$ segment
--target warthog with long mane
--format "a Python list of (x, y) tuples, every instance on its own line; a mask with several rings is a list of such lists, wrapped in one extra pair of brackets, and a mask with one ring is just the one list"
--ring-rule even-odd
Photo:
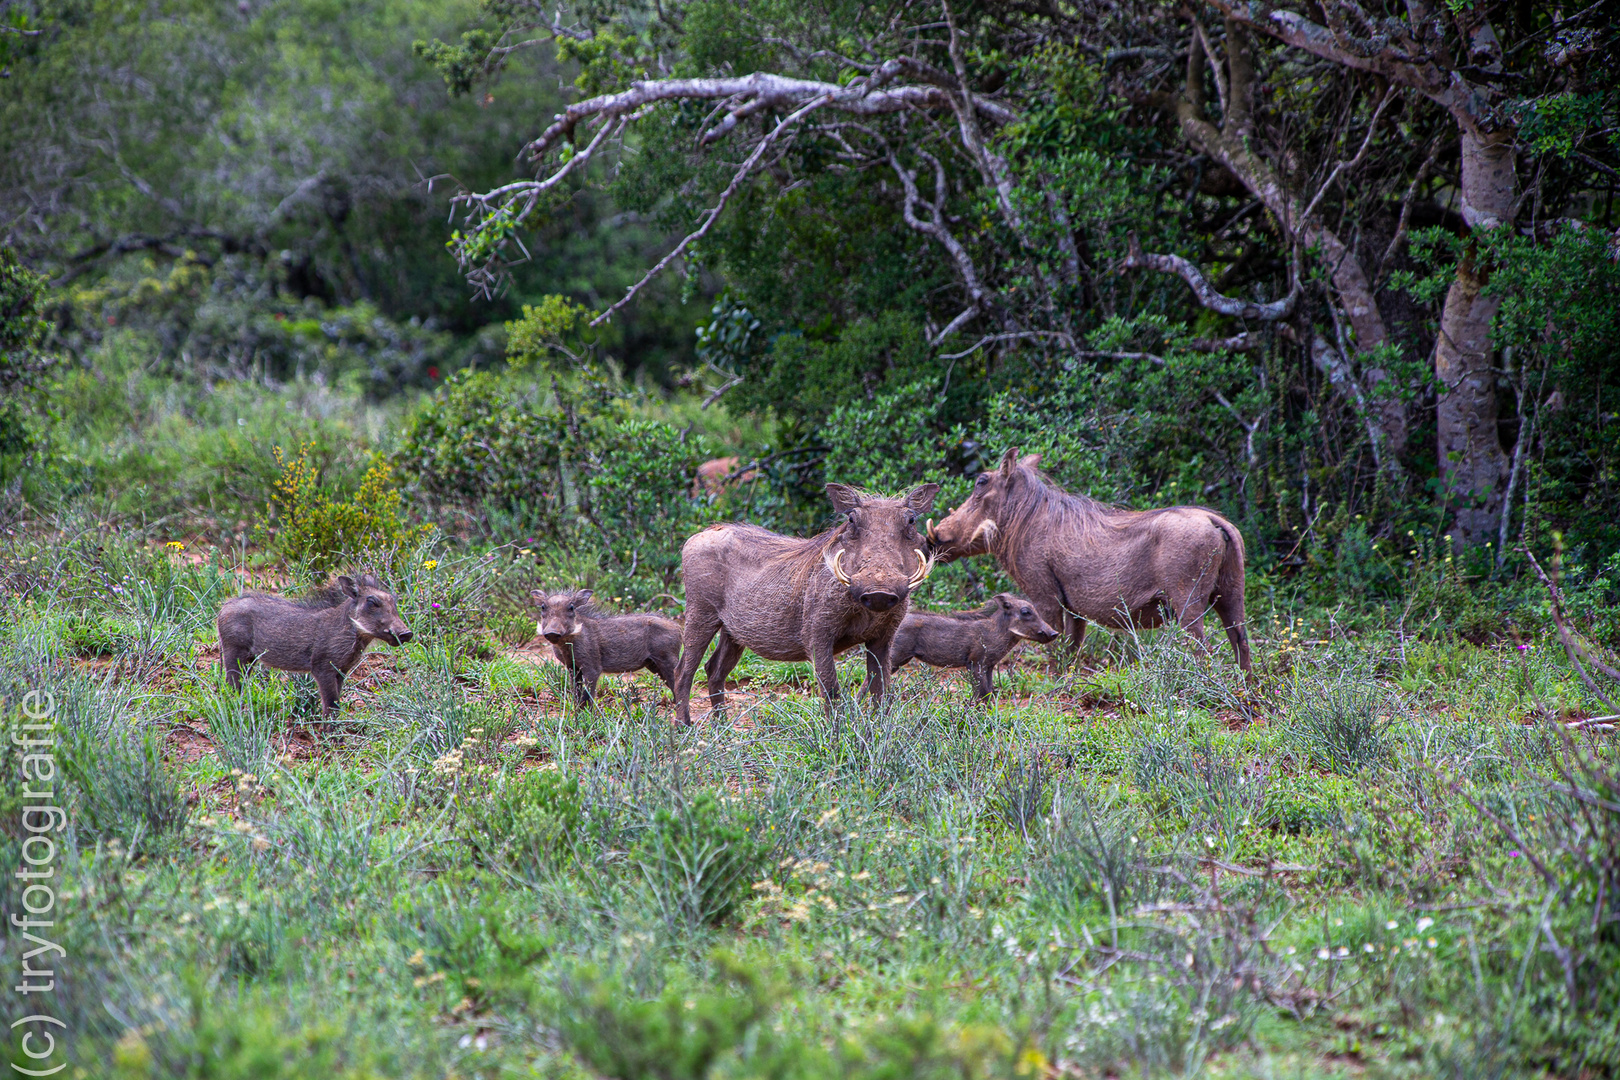
[(1019, 459), (1016, 450), (1008, 449), (997, 468), (977, 475), (971, 496), (928, 533), (934, 556), (941, 562), (990, 552), (1051, 625), (1063, 627), (1076, 647), (1082, 642), (1087, 619), (1110, 629), (1156, 626), (1172, 617), (1202, 645), (1204, 614), (1212, 607), (1222, 622), (1242, 670), (1252, 669), (1244, 612), (1244, 545), (1239, 529), (1220, 515), (1203, 507), (1177, 506), (1144, 511), (1121, 510), (1063, 490), (1037, 471), (1039, 454)]
[(880, 703), (888, 687), (890, 643), (907, 613), (909, 593), (926, 578), (933, 564), (922, 552), (927, 545), (917, 527), (918, 519), (931, 508), (939, 486), (930, 482), (897, 499), (874, 496), (840, 484), (827, 484), (827, 492), (843, 523), (809, 539), (784, 536), (756, 526), (737, 523), (712, 526), (688, 539), (681, 552), (686, 604), (681, 660), (674, 688), (678, 723), (690, 724), (690, 694), (695, 672), (710, 641), (719, 635), (715, 651), (705, 667), (712, 707), (723, 708), (725, 679), (747, 648), (772, 661), (811, 661), (830, 714), (838, 697), (835, 656), (858, 645), (865, 646), (868, 675), (864, 691)]

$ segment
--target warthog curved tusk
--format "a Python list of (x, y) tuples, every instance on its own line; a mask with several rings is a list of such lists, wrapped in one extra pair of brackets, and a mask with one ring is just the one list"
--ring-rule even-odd
[(931, 543), (937, 543), (934, 533), (934, 523), (931, 517), (926, 521), (925, 536)]
[(920, 549), (913, 549), (919, 560), (919, 571), (908, 581), (908, 588), (914, 588), (921, 583), (930, 575), (934, 564), (926, 558)]
[(840, 549), (834, 556), (829, 567), (835, 578), (842, 584), (847, 586), (851, 584), (851, 580), (841, 569), (841, 561), (844, 549)]

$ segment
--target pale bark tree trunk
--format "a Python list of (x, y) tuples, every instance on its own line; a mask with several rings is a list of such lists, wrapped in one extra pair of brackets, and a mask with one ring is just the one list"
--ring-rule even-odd
[[(1437, 415), (1439, 461), (1448, 499), (1455, 511), (1454, 538), (1463, 547), (1478, 546), (1494, 539), (1499, 531), (1512, 459), (1499, 440), (1498, 376), (1490, 344), (1491, 329), (1500, 301), (1483, 293), (1489, 277), (1479, 258), (1476, 241), (1465, 253), (1443, 307), (1435, 355), (1435, 369), (1439, 392)], [(1462, 195), (1461, 210), (1467, 224), (1477, 234), (1508, 225), (1513, 218), (1517, 194), (1512, 137), (1506, 133), (1483, 134), (1465, 127), (1461, 135)]]
[(1466, 52), (1464, 67), (1452, 58), (1439, 22), (1421, 0), (1408, 0), (1409, 20), (1393, 38), (1359, 39), (1260, 0), (1210, 0), (1231, 19), (1307, 52), (1415, 89), (1448, 112), (1458, 126), (1461, 162), (1461, 212), (1473, 235), (1445, 300), (1434, 359), (1438, 393), (1438, 462), (1448, 501), (1455, 512), (1454, 537), (1465, 548), (1494, 540), (1500, 526), (1511, 464), (1498, 435), (1497, 374), (1490, 347), (1490, 332), (1500, 302), (1485, 294), (1489, 268), (1481, 257), (1479, 240), (1495, 229), (1512, 226), (1519, 194), (1514, 169), (1515, 137), (1496, 109), (1501, 96), (1488, 77), (1502, 72), (1505, 56), (1489, 19), (1471, 6), (1453, 10), (1453, 21)]

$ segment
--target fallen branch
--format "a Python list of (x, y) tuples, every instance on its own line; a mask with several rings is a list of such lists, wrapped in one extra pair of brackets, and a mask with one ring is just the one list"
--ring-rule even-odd
[(1554, 533), (1554, 550), (1553, 573), (1550, 577), (1526, 545), (1517, 549), (1527, 557), (1534, 571), (1549, 593), (1554, 621), (1560, 640), (1575, 671), (1585, 686), (1610, 709), (1620, 711), (1620, 706), (1602, 690), (1588, 672), (1582, 660), (1620, 685), (1620, 672), (1592, 655), (1579, 641), (1571, 629), (1563, 605), (1563, 598), (1558, 582), (1561, 569), (1562, 544), (1560, 534)]

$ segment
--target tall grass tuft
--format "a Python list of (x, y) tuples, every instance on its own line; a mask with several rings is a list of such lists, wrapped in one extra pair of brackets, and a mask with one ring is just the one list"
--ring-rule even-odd
[(1314, 667), (1297, 671), (1288, 695), (1284, 730), (1290, 743), (1318, 768), (1349, 776), (1386, 761), (1391, 749), (1388, 733), (1398, 706), (1368, 666), (1346, 666), (1330, 674)]

